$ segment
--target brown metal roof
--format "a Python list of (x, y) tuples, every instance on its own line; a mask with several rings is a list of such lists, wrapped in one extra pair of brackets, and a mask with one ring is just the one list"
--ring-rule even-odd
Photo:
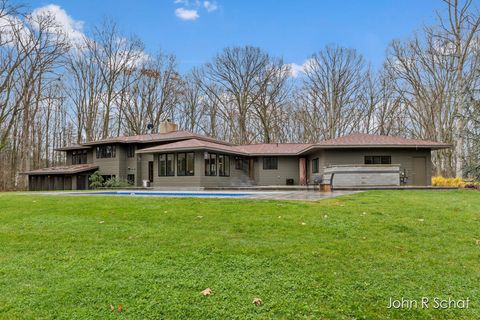
[(162, 146), (156, 146), (151, 148), (143, 149), (138, 153), (155, 152), (160, 152), (163, 150), (172, 150), (181, 149), (185, 150), (202, 149), (207, 149), (240, 154), (257, 155), (298, 155), (315, 149), (334, 148), (373, 148), (377, 147), (400, 148), (421, 148), (440, 149), (452, 147), (450, 145), (433, 141), (414, 139), (408, 139), (400, 137), (356, 133), (341, 137), (320, 142), (315, 144), (289, 143), (254, 144), (237, 146), (231, 143), (219, 140), (206, 136), (187, 131), (175, 131), (168, 133), (162, 133), (142, 135), (116, 137), (63, 148), (59, 148), (56, 150), (65, 151), (86, 148), (99, 144), (114, 143), (134, 143), (173, 142)]
[(296, 155), (307, 148), (312, 146), (312, 144), (294, 143), (274, 143), (272, 144), (255, 144), (238, 146), (237, 148), (241, 151), (250, 155)]
[(152, 147), (138, 150), (136, 153), (153, 153), (173, 151), (187, 151), (203, 149), (207, 150), (211, 150), (229, 153), (238, 154), (245, 154), (236, 146), (230, 146), (216, 143), (208, 141), (204, 141), (196, 139), (187, 139), (189, 140), (184, 140), (167, 144)]
[(63, 151), (78, 150), (91, 149), (91, 147), (86, 145), (83, 145), (75, 144), (73, 145), (67, 146), (54, 149), (56, 151)]
[(356, 148), (371, 147), (382, 147), (405, 148), (424, 148), (439, 149), (452, 147), (451, 145), (428, 140), (410, 139), (394, 136), (375, 135), (371, 134), (355, 133), (335, 139), (326, 140), (315, 144), (311, 148), (323, 148), (327, 147), (332, 148), (342, 147), (340, 148), (352, 147)]
[(45, 175), (66, 174), (73, 174), (82, 172), (95, 170), (99, 168), (99, 166), (98, 165), (88, 164), (78, 164), (80, 165), (61, 166), (45, 168), (44, 168), (21, 173), (23, 174), (34, 175)]
[(82, 145), (94, 145), (110, 143), (147, 143), (165, 141), (179, 140), (192, 139), (196, 139), (214, 142), (218, 144), (227, 145), (234, 145), (228, 142), (219, 140), (203, 135), (195, 133), (188, 131), (174, 131), (167, 133), (159, 133), (139, 135), (129, 136), (122, 136), (109, 138), (101, 140), (88, 142)]

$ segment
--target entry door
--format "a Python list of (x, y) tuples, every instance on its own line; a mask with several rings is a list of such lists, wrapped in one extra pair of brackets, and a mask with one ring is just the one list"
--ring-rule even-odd
[(250, 158), (249, 160), (248, 158), (248, 175), (251, 180), (254, 180), (254, 159)]
[(153, 182), (153, 167), (154, 163), (153, 161), (149, 161), (148, 164), (148, 178), (150, 182)]
[(426, 158), (424, 157), (415, 157), (413, 158), (414, 164), (414, 171), (413, 184), (419, 186), (423, 186), (427, 185), (426, 172)]

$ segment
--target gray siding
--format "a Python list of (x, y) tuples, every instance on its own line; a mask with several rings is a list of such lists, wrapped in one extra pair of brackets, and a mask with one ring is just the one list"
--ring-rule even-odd
[[(413, 165), (413, 157), (426, 157), (426, 167), (427, 183), (430, 184), (432, 171), (431, 158), (431, 152), (427, 149), (367, 149), (327, 149), (320, 152), (313, 154), (308, 157), (310, 165), (309, 166), (309, 178), (311, 182), (318, 175), (322, 175), (325, 167), (331, 165), (364, 164), (364, 157), (370, 155), (390, 155), (392, 164), (399, 164), (402, 172), (405, 168), (408, 178), (407, 185), (412, 185), (415, 172)], [(311, 160), (319, 156), (320, 162), (320, 171), (317, 175), (312, 173), (311, 164)]]
[(278, 170), (263, 170), (263, 157), (258, 157), (254, 164), (254, 170), (255, 184), (263, 186), (274, 185), (286, 185), (286, 179), (294, 179), (294, 184), (299, 184), (299, 158), (295, 156), (291, 157), (284, 157), (278, 156)]

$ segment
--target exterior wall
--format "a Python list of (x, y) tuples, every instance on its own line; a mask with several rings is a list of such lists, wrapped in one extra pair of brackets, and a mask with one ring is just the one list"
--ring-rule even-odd
[(329, 185), (330, 183), (332, 174), (334, 174), (333, 185), (334, 188), (339, 187), (355, 187), (378, 186), (396, 186), (400, 185), (400, 167), (397, 165), (349, 165), (345, 166), (339, 165), (327, 166), (324, 171), (324, 178)]
[(148, 161), (154, 161), (154, 180), (151, 186), (159, 188), (165, 187), (166, 188), (173, 187), (184, 188), (191, 187), (195, 188), (210, 187), (222, 187), (248, 185), (249, 180), (247, 174), (242, 170), (235, 169), (234, 155), (230, 155), (230, 176), (226, 177), (218, 176), (218, 171), (216, 176), (205, 176), (204, 151), (195, 151), (195, 159), (194, 176), (177, 176), (177, 156), (175, 156), (174, 171), (175, 169), (175, 176), (170, 176), (162, 177), (158, 176), (158, 154), (153, 155), (147, 154), (142, 154), (142, 176), (148, 177)]
[[(99, 174), (104, 175), (115, 175), (118, 179), (126, 180), (128, 174), (135, 174), (136, 186), (142, 186), (142, 180), (148, 179), (148, 161), (154, 161), (152, 187), (178, 188), (191, 187), (221, 187), (257, 185), (261, 186), (274, 185), (285, 185), (287, 179), (294, 179), (294, 184), (299, 185), (299, 157), (307, 157), (307, 178), (309, 183), (313, 183), (315, 177), (324, 174), (324, 168), (331, 165), (364, 165), (364, 156), (371, 155), (388, 155), (392, 157), (392, 164), (399, 164), (401, 172), (406, 171), (408, 186), (413, 184), (415, 174), (413, 157), (426, 157), (426, 173), (427, 185), (431, 180), (432, 167), (431, 160), (431, 153), (429, 149), (325, 149), (306, 156), (278, 156), (278, 170), (263, 170), (263, 156), (253, 158), (253, 181), (248, 178), (248, 169), (239, 170), (235, 169), (234, 155), (230, 155), (230, 177), (212, 176), (204, 176), (204, 151), (195, 151), (195, 176), (177, 176), (177, 161), (175, 157), (175, 176), (169, 177), (158, 177), (158, 155), (148, 154), (138, 154), (134, 157), (127, 158), (127, 144), (116, 144), (116, 158), (96, 159), (95, 154), (95, 148), (89, 150), (87, 156), (88, 162), (99, 166)], [(313, 158), (319, 158), (319, 173), (312, 173), (312, 162)], [(71, 150), (66, 153), (67, 164), (71, 164)], [(72, 176), (72, 189), (76, 189), (76, 177)], [(139, 145), (137, 149), (150, 147), (157, 144)]]
[(148, 159), (142, 166), (142, 175), (147, 178), (148, 176), (148, 161), (154, 161), (153, 172), (154, 174), (152, 186), (161, 188), (176, 187), (184, 188), (185, 187), (201, 187), (201, 183), (202, 175), (204, 175), (203, 160), (203, 152), (197, 151), (195, 155), (194, 176), (177, 176), (177, 157), (175, 154), (174, 168), (175, 176), (158, 176), (158, 154), (153, 155), (149, 154), (142, 154), (142, 158), (145, 157)]
[(258, 157), (254, 163), (254, 174), (255, 184), (260, 186), (277, 185), (286, 185), (286, 179), (294, 179), (294, 184), (297, 185), (299, 184), (299, 157), (295, 156), (288, 157), (284, 157), (278, 156), (278, 170), (263, 170), (263, 157)]
[(124, 174), (124, 170), (125, 162), (124, 160), (121, 161), (122, 156), (125, 157), (125, 152), (120, 145), (116, 144), (116, 154), (115, 158), (96, 158), (95, 154), (95, 150), (93, 150), (93, 164), (100, 166), (98, 170), (100, 175), (114, 175), (118, 178), (122, 179), (121, 174)]
[[(413, 179), (415, 172), (413, 162), (414, 157), (426, 157), (426, 172), (427, 184), (430, 184), (432, 172), (431, 153), (429, 149), (345, 149), (325, 149), (308, 157), (310, 165), (309, 166), (309, 173), (310, 181), (313, 181), (314, 177), (317, 176), (322, 175), (325, 167), (332, 165), (364, 164), (364, 156), (375, 155), (387, 155), (391, 156), (391, 163), (400, 165), (400, 172), (406, 171), (407, 178), (407, 185), (413, 185)], [(318, 157), (320, 161), (318, 174), (312, 174), (311, 160)]]

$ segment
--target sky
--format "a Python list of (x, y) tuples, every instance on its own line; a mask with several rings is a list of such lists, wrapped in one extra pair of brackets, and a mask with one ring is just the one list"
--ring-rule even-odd
[(392, 39), (407, 39), (416, 31), (435, 22), (436, 11), (444, 9), (441, 1), (436, 0), (295, 0), (143, 0), (25, 0), (21, 2), (33, 10), (53, 10), (65, 26), (75, 36), (84, 33), (107, 17), (117, 21), (123, 33), (138, 35), (145, 42), (147, 52), (154, 53), (160, 49), (164, 52), (176, 55), (180, 71), (185, 72), (210, 60), (225, 47), (250, 45), (257, 46), (277, 57), (283, 57), (285, 62), (299, 67), (313, 54), (329, 44), (336, 44), (357, 49), (374, 68), (379, 68), (384, 60), (386, 48)]

